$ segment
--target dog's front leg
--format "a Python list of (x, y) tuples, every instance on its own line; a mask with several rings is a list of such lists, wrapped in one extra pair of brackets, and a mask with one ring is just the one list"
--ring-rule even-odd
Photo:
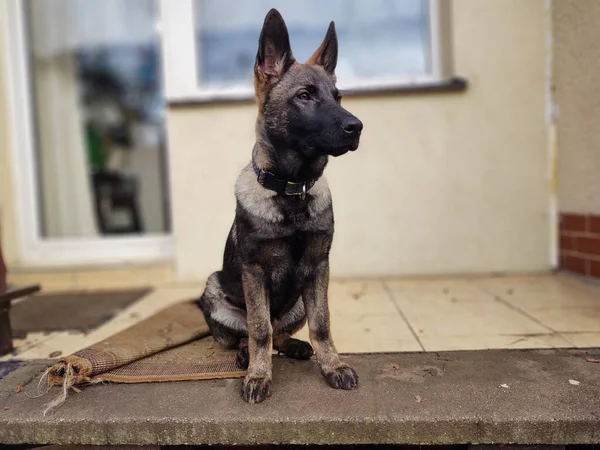
[(347, 364), (342, 362), (334, 345), (331, 334), (328, 301), (329, 267), (329, 261), (323, 261), (317, 267), (314, 274), (307, 281), (302, 294), (307, 314), (311, 342), (314, 348), (321, 370), (331, 387), (338, 389), (354, 389), (358, 384), (358, 374)]
[(249, 363), (247, 374), (243, 382), (242, 393), (244, 400), (250, 403), (260, 403), (271, 395), (272, 371), (272, 328), (270, 318), (270, 304), (263, 271), (258, 265), (243, 267), (242, 278), (247, 315)]

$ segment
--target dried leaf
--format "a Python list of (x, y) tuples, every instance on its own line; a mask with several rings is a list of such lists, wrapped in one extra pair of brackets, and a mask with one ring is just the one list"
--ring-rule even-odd
[(572, 385), (580, 385), (580, 382), (579, 381), (570, 379), (569, 382)]
[(417, 403), (421, 403), (422, 401), (422, 397), (419, 395), (415, 395), (415, 402)]
[(600, 363), (600, 359), (595, 358), (591, 357), (587, 356), (589, 357), (586, 357), (586, 361), (592, 363)]
[(509, 389), (509, 385), (507, 384), (503, 384), (501, 385), (500, 386), (500, 387), (505, 389)]
[(16, 386), (15, 386), (13, 390), (15, 394), (16, 393), (19, 393), (23, 391), (23, 386), (19, 385), (18, 385)]

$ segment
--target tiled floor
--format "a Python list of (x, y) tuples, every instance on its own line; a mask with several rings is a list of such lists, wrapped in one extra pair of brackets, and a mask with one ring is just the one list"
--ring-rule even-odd
[[(332, 281), (330, 287), (330, 306), (333, 335), (339, 352), (426, 351), (506, 348), (599, 347), (600, 343), (600, 285), (563, 275), (546, 275), (523, 277), (492, 277)], [(203, 284), (176, 285), (170, 282), (169, 275), (158, 270), (161, 277), (156, 290), (140, 300), (115, 318), (90, 334), (55, 333), (48, 335), (29, 335), (26, 340), (17, 341), (17, 358), (46, 358), (57, 351), (64, 355), (85, 347), (133, 324), (171, 303), (197, 296), (202, 290)], [(130, 279), (108, 276), (95, 278), (90, 275), (86, 280), (86, 287), (115, 287), (133, 283)], [(53, 278), (49, 289), (75, 288), (72, 278), (66, 277), (62, 286)], [(308, 339), (308, 331), (305, 327), (297, 337)], [(137, 282), (151, 279), (140, 275)], [(12, 277), (14, 282), (31, 281)]]

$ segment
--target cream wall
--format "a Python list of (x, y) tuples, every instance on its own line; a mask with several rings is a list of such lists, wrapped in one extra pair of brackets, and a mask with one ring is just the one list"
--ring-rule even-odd
[[(344, 99), (344, 105), (364, 122), (364, 135), (359, 151), (331, 161), (326, 173), (333, 193), (336, 222), (336, 233), (331, 257), (333, 276), (429, 274), (471, 272), (548, 270), (549, 266), (549, 191), (547, 177), (547, 134), (545, 122), (545, 44), (547, 19), (543, 0), (505, 0), (499, 1), (455, 0), (453, 14), (455, 70), (470, 82), (466, 93), (435, 95), (392, 95)], [(249, 161), (253, 140), (255, 105), (230, 104), (171, 108), (168, 117), (173, 211), (177, 268), (180, 279), (203, 278), (220, 267), (224, 244), (234, 213), (233, 187), (238, 171)]]
[(12, 266), (18, 262), (19, 258), (17, 246), (17, 231), (14, 200), (13, 181), (13, 174), (11, 170), (10, 151), (9, 153), (10, 137), (8, 133), (7, 85), (6, 74), (6, 64), (4, 52), (1, 50), (5, 48), (3, 24), (3, 20), (0, 20), (0, 239), (2, 243), (2, 247), (3, 255), (8, 266)]
[(553, 66), (554, 98), (558, 108), (557, 122), (559, 206), (563, 212), (600, 214), (600, 84), (598, 80), (600, 72), (600, 2), (591, 0), (554, 0), (553, 5)]

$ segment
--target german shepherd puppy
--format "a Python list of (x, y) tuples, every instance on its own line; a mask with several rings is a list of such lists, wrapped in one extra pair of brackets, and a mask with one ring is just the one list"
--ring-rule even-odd
[[(272, 349), (296, 359), (309, 359), (315, 353), (322, 372), (331, 387), (338, 389), (354, 389), (359, 382), (356, 372), (340, 360), (331, 336), (328, 303), (329, 255), (334, 231), (334, 221), (330, 191), (322, 175), (330, 154), (336, 157), (357, 149), (363, 124), (340, 105), (341, 96), (335, 85), (338, 45), (334, 22), (330, 23), (324, 41), (305, 64), (297, 63), (292, 54), (287, 28), (279, 12), (273, 8), (266, 16), (260, 36), (254, 71), (254, 83), (258, 114), (252, 161), (242, 170), (235, 187), (237, 205), (235, 219), (226, 242), (222, 269), (209, 277), (204, 292), (198, 301), (215, 340), (227, 348), (239, 348), (237, 363), (248, 371), (242, 386), (242, 398), (251, 403), (261, 402), (271, 395), (272, 373)], [(305, 325), (307, 318), (312, 344), (290, 337)]]

